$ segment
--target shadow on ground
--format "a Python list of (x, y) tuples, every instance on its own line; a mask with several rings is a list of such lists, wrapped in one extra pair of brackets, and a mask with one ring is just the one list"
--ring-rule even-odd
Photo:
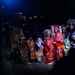
[(51, 71), (49, 71), (49, 75), (69, 75), (67, 74), (71, 75), (75, 75), (75, 49), (71, 49), (69, 52), (69, 56), (63, 58), (55, 64), (53, 70)]
[(61, 60), (57, 62), (53, 65), (48, 65), (44, 63), (39, 64), (35, 63), (31, 64), (24, 64), (26, 65), (17, 63), (12, 63), (8, 61), (3, 61), (5, 62), (0, 63), (0, 75), (2, 74), (3, 75), (29, 75), (27, 74), (32, 75), (66, 75), (70, 74), (71, 75), (75, 75), (74, 72), (75, 74), (75, 49), (71, 49), (69, 52), (69, 56), (62, 58)]
[(45, 63), (38, 64), (36, 63), (30, 64), (26, 65), (28, 64), (25, 65), (21, 64), (23, 65), (19, 64), (21, 65), (17, 64), (14, 64), (13, 62), (12, 67), (13, 73), (16, 75), (29, 75), (27, 74), (32, 75), (48, 75), (48, 71), (52, 69), (53, 68), (53, 64), (52, 66), (50, 65), (45, 64)]

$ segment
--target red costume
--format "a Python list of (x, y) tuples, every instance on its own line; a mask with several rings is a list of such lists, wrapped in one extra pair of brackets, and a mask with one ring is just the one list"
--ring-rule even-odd
[(49, 30), (47, 30), (46, 37), (44, 43), (45, 53), (46, 59), (46, 63), (50, 63), (53, 62), (54, 58), (54, 49), (53, 44), (53, 40), (50, 36)]
[(57, 60), (60, 60), (63, 56), (63, 51), (64, 41), (61, 29), (62, 28), (58, 25), (53, 25), (52, 27), (52, 31), (53, 35), (55, 48), (55, 52)]

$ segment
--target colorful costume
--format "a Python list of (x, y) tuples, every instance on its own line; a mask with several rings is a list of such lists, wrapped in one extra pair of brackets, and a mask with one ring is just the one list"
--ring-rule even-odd
[(70, 35), (70, 39), (72, 48), (75, 48), (75, 31), (73, 31)]
[(54, 49), (53, 40), (50, 35), (51, 35), (51, 33), (49, 29), (47, 29), (46, 32), (46, 37), (44, 41), (45, 54), (46, 58), (46, 62), (47, 64), (51, 64), (54, 60)]
[(68, 54), (69, 49), (70, 51), (71, 46), (69, 38), (69, 35), (68, 37), (64, 39), (64, 48), (65, 56), (69, 55)]
[(19, 55), (20, 62), (25, 63), (26, 63), (26, 53), (25, 55), (26, 52), (24, 43), (25, 39), (23, 32), (21, 32), (22, 30), (20, 28), (18, 36), (18, 43)]
[(53, 35), (55, 48), (56, 60), (60, 60), (63, 56), (63, 49), (64, 41), (61, 28), (59, 25), (53, 25), (52, 28), (52, 33)]
[(36, 56), (35, 49), (35, 44), (32, 38), (32, 36), (30, 36), (30, 37), (27, 41), (26, 39), (25, 46), (26, 50), (28, 50), (29, 57), (29, 61), (32, 62), (35, 60), (35, 54)]
[(68, 54), (69, 49), (70, 51), (71, 46), (68, 33), (67, 34), (66, 27), (63, 27), (62, 30), (62, 32), (64, 40), (64, 55), (67, 56)]
[(70, 30), (69, 35), (69, 39), (71, 43), (71, 48), (75, 48), (75, 26), (74, 25), (70, 25)]
[(42, 61), (41, 59), (43, 55), (43, 42), (41, 37), (37, 37), (36, 42), (35, 40), (36, 50), (36, 58), (39, 63), (43, 62)]
[(11, 60), (15, 61), (16, 63), (18, 60), (18, 50), (17, 37), (17, 28), (13, 27), (11, 31), (10, 41), (11, 43)]

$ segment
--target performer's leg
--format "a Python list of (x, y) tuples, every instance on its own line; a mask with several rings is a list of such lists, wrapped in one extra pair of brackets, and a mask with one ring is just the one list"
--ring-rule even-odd
[(57, 49), (56, 52), (56, 59), (58, 62), (59, 58), (59, 49)]
[(57, 47), (55, 47), (54, 50), (54, 60), (56, 63), (57, 59)]
[(58, 48), (58, 57), (57, 55), (58, 58), (56, 59), (60, 60), (63, 56), (63, 48)]
[(38, 63), (41, 63), (42, 61), (42, 50), (38, 50), (38, 52), (36, 54), (36, 58)]
[(69, 55), (68, 54), (68, 51), (65, 51), (65, 56)]
[(53, 52), (54, 51), (50, 52), (46, 55), (46, 63), (49, 64), (53, 62), (54, 58)]
[(28, 50), (28, 54), (29, 62), (31, 62), (30, 55), (30, 50)]

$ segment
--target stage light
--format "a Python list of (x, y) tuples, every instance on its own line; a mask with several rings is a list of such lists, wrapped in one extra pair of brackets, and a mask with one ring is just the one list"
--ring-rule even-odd
[(10, 6), (19, 5), (20, 1), (18, 0), (2, 0), (3, 4), (3, 5)]
[(22, 12), (19, 12), (16, 14), (21, 15), (22, 15)]
[(15, 1), (13, 0), (3, 0), (3, 3), (8, 5), (13, 3)]
[(29, 17), (29, 19), (32, 19), (32, 17)]
[(18, 13), (21, 15), (22, 15), (22, 12)]
[(35, 20), (37, 17), (38, 16), (34, 16)]
[(26, 19), (26, 16), (23, 16), (24, 19)]

